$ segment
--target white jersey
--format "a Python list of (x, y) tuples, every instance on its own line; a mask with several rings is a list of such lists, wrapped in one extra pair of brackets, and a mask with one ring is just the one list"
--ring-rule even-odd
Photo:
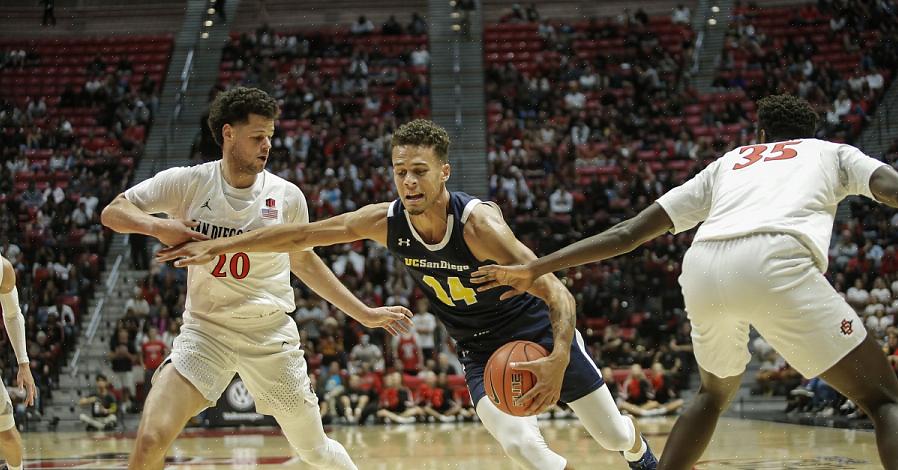
[(869, 157), (853, 146), (812, 139), (797, 140), (739, 147), (727, 153), (684, 184), (671, 190), (657, 200), (673, 222), (673, 234), (685, 231), (704, 221), (695, 237), (695, 241), (730, 239), (756, 233), (784, 233), (794, 236), (811, 251), (817, 265), (824, 273), (828, 264), (828, 250), (837, 204), (848, 195), (861, 195), (873, 198), (868, 184), (872, 173), (884, 163)]
[[(308, 223), (308, 212), (306, 200), (300, 189), (293, 184), (267, 171), (260, 173), (252, 187), (242, 190), (230, 187), (223, 178), (220, 160), (191, 167), (179, 167), (167, 169), (127, 190), (124, 197), (147, 213), (164, 213), (173, 218), (198, 221), (199, 225), (195, 230), (213, 238), (231, 236), (259, 228), (282, 223)], [(282, 253), (229, 253), (220, 256), (207, 265), (188, 266), (188, 289), (185, 308), (186, 313), (220, 321), (229, 318), (251, 318), (275, 311), (292, 312), (295, 308), (293, 291), (290, 284), (290, 270), (289, 255)], [(235, 207), (228, 196), (242, 193), (246, 202)]]

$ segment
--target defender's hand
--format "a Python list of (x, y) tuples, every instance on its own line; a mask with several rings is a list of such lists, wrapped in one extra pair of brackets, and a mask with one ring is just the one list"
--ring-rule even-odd
[(542, 358), (527, 362), (520, 362), (509, 364), (513, 370), (525, 370), (534, 374), (537, 383), (530, 390), (516, 401), (516, 405), (529, 403), (525, 411), (527, 415), (537, 415), (544, 412), (556, 404), (560, 397), (564, 375), (569, 361), (569, 355), (560, 355), (554, 356), (550, 355)]
[(35, 388), (35, 383), (29, 366), (26, 362), (25, 364), (19, 364), (17, 375), (16, 384), (19, 387), (24, 389), (26, 393), (24, 402), (26, 406), (34, 406)]
[(215, 250), (215, 240), (209, 240), (209, 241), (191, 242), (161, 250), (156, 255), (156, 261), (161, 262), (166, 262), (172, 260), (177, 260), (174, 264), (175, 267), (185, 267), (191, 265), (202, 265), (210, 262), (218, 256)]
[(182, 244), (186, 242), (194, 241), (209, 240), (208, 236), (194, 230), (192, 230), (198, 226), (198, 222), (186, 220), (168, 219), (160, 219), (153, 234), (159, 241), (168, 246), (174, 246)]
[(398, 335), (412, 331), (413, 327), (411, 319), (412, 313), (407, 308), (400, 306), (385, 306), (371, 309), (369, 313), (363, 318), (356, 319), (361, 323), (368, 328), (383, 328), (388, 331), (391, 335)]
[(483, 284), (476, 290), (480, 292), (502, 286), (510, 286), (513, 290), (503, 293), (500, 299), (504, 300), (523, 293), (529, 290), (535, 280), (533, 272), (525, 265), (506, 266), (490, 265), (481, 267), (472, 274), (471, 281), (474, 284)]

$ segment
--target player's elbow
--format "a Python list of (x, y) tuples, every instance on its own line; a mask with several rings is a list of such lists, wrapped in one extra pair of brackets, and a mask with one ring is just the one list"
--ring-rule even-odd
[(12, 291), (16, 283), (16, 279), (15, 270), (10, 261), (0, 256), (0, 269), (2, 269), (2, 281), (0, 281), (0, 294), (6, 294)]
[(120, 211), (120, 207), (123, 196), (120, 195), (114, 199), (101, 211), (100, 220), (102, 225), (113, 230), (118, 231), (116, 228), (116, 216), (118, 211)]
[(293, 252), (303, 251), (314, 247), (310, 242), (310, 238), (306, 230), (302, 229), (304, 224), (296, 224), (291, 227), (291, 231), (289, 237), (289, 244), (288, 248)]

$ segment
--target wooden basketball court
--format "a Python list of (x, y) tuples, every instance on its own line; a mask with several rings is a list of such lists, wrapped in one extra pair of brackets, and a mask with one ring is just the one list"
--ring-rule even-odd
[[(872, 432), (801, 426), (749, 420), (723, 419), (699, 469), (773, 470), (778, 469), (879, 469)], [(353, 427), (333, 426), (328, 433), (344, 444), (361, 470), (464, 469), (516, 470), (482, 426), (475, 423)], [(179, 438), (170, 454), (168, 469), (195, 470), (268, 468), (301, 469), (308, 468), (293, 456), (284, 437), (275, 429), (244, 429), (188, 430)], [(26, 450), (26, 469), (124, 469), (133, 441), (133, 434), (70, 432), (23, 434)], [(601, 449), (574, 420), (542, 422), (543, 431), (551, 448), (568, 458), (576, 469), (627, 469), (619, 454)], [(662, 450), (673, 419), (640, 420), (640, 425), (656, 452)]]

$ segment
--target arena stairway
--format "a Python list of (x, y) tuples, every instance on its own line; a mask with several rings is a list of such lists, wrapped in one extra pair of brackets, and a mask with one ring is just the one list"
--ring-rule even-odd
[(80, 429), (78, 416), (83, 410), (76, 405), (80, 397), (90, 395), (95, 389), (95, 378), (97, 373), (110, 374), (110, 369), (106, 355), (109, 350), (109, 341), (118, 319), (124, 315), (125, 305), (138, 281), (145, 275), (145, 271), (136, 271), (129, 268), (131, 264), (126, 236), (114, 236), (108, 254), (107, 268), (100, 276), (97, 292), (85, 311), (86, 316), (82, 323), (78, 346), (68, 365), (64, 366), (59, 376), (58, 389), (52, 391), (52, 397), (45, 405), (43, 418), (39, 423), (30, 422), (25, 425), (28, 430), (42, 430), (55, 418), (59, 418), (59, 430)]
[[(228, 23), (221, 23), (217, 15), (208, 15), (207, 0), (189, 0), (183, 26), (176, 36), (172, 58), (164, 88), (161, 94), (161, 107), (157, 121), (158, 125), (148, 137), (145, 157), (135, 171), (135, 182), (139, 182), (166, 168), (185, 164), (189, 160), (191, 146), (199, 131), (200, 120), (207, 107), (208, 93), (216, 83), (222, 49), (228, 38), (231, 23), (239, 6), (239, 0), (227, 1), (225, 5), (227, 18), (232, 20)], [(211, 20), (212, 26), (206, 27), (202, 24)], [(201, 37), (204, 32), (209, 35), (205, 38)]]
[[(692, 14), (692, 28), (698, 34), (696, 47), (698, 51), (698, 68), (694, 73), (694, 78), (693, 82), (700, 93), (709, 93), (714, 90), (711, 86), (718, 68), (721, 53), (724, 49), (725, 34), (729, 25), (733, 7), (733, 0), (724, 0), (712, 2), (707, 0), (699, 0), (695, 10)], [(713, 6), (719, 8), (718, 12), (711, 11)], [(715, 23), (713, 26), (708, 23), (713, 19)], [(697, 44), (700, 38), (701, 44)]]
[(879, 102), (869, 122), (865, 127), (857, 141), (857, 146), (873, 157), (880, 158), (898, 138), (898, 127), (891, 122), (892, 117), (898, 118), (898, 86), (894, 79)]
[(486, 121), (483, 64), (483, 29), (481, 13), (478, 9), (468, 14), (467, 26), (458, 31), (451, 29), (459, 20), (452, 18), (453, 11), (448, 2), (440, 0), (430, 0), (428, 12), (431, 65), (431, 89), (432, 119), (447, 130), (452, 141), (451, 157), (453, 172), (449, 185), (452, 190), (462, 191), (482, 197), (488, 194), (487, 182), (489, 178), (486, 159)]

